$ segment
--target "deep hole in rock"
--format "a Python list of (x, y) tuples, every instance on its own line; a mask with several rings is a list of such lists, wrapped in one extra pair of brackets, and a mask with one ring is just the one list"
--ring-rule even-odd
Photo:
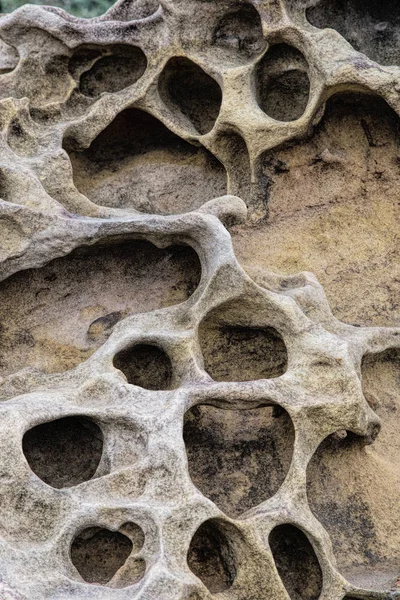
[(132, 313), (145, 312), (173, 305), (186, 300), (195, 291), (201, 276), (201, 266), (197, 255), (191, 247), (175, 245), (161, 250), (147, 241), (125, 241), (96, 246), (83, 247), (62, 258), (58, 258), (39, 268), (22, 271), (11, 276), (0, 284), (1, 301), (0, 306), (0, 375), (5, 376), (25, 367), (35, 367), (47, 372), (56, 372), (71, 369), (86, 359), (108, 338), (117, 322)]
[(197, 132), (203, 135), (212, 129), (220, 111), (222, 99), (222, 92), (219, 84), (200, 67), (185, 57), (176, 57), (169, 60), (159, 79), (159, 93), (166, 105), (174, 112), (178, 109), (185, 115), (194, 126)]
[[(99, 527), (91, 527), (84, 530), (74, 538), (71, 547), (71, 558), (72, 562), (84, 580), (90, 583), (107, 584), (113, 577), (120, 568), (124, 565), (131, 553), (137, 551), (134, 547), (132, 539), (120, 531), (113, 531)], [(143, 577), (144, 573), (144, 564), (141, 560), (142, 569), (135, 567), (133, 576), (129, 582), (130, 584), (134, 583)]]
[(232, 56), (236, 61), (238, 57), (249, 59), (262, 50), (264, 44), (261, 20), (260, 16), (255, 8), (249, 4), (242, 4), (240, 7), (229, 12), (219, 19), (213, 32), (213, 45), (219, 47)]
[(175, 135), (153, 116), (137, 109), (127, 109), (116, 117), (112, 123), (96, 137), (89, 148), (81, 152), (70, 151), (74, 182), (77, 188), (96, 204), (117, 208), (134, 209), (146, 213), (169, 214), (187, 212), (199, 207), (207, 201), (226, 193), (227, 183), (225, 170), (220, 162), (202, 147), (192, 145)]
[(230, 588), (235, 580), (237, 568), (236, 565), (236, 558), (231, 544), (221, 523), (217, 519), (213, 519), (203, 523), (198, 529), (192, 539), (189, 549), (187, 559), (188, 564), (193, 573), (201, 580), (211, 593), (217, 593), (222, 592)]
[(245, 381), (278, 377), (287, 370), (287, 350), (282, 337), (276, 329), (272, 327), (249, 326), (233, 323), (234, 315), (230, 317), (222, 309), (210, 313), (201, 323), (199, 329), (199, 339), (204, 361), (204, 368), (215, 381)]
[(250, 410), (223, 409), (208, 405), (199, 405), (186, 412), (183, 432), (188, 460), (189, 472), (194, 485), (230, 517), (235, 517), (266, 500), (276, 493), (283, 482), (289, 469), (293, 453), (294, 437), (294, 428), (288, 413), (280, 407), (266, 406)]
[(114, 358), (113, 363), (115, 367), (123, 372), (127, 379), (128, 383), (150, 390), (166, 390), (171, 389), (173, 377), (173, 371), (171, 361), (167, 354), (160, 348), (156, 346), (148, 344), (139, 344), (125, 350), (120, 351)]
[(323, 579), (321, 569), (317, 558), (313, 548), (306, 535), (298, 528), (290, 524), (284, 524), (276, 527), (271, 531), (269, 538), (269, 543), (275, 562), (278, 572), (287, 591), (291, 600), (318, 600), (322, 590)]
[(385, 65), (400, 65), (400, 3), (396, 0), (383, 0), (379, 3), (372, 0), (338, 0), (334, 2), (327, 0), (321, 0), (306, 10), (307, 18), (312, 25), (321, 28), (328, 27), (337, 30), (356, 50), (365, 54), (373, 60)]
[(103, 446), (103, 436), (100, 427), (88, 418), (80, 416), (71, 416), (40, 424), (29, 430), (24, 435), (22, 445), (24, 454), (33, 472), (46, 483), (55, 488), (70, 487), (91, 479), (94, 475), (101, 459)]
[(81, 72), (79, 79), (79, 88), (82, 94), (91, 97), (96, 97), (105, 92), (117, 92), (137, 82), (143, 75), (147, 66), (147, 60), (145, 54), (139, 47), (117, 44), (109, 47), (95, 46), (78, 48), (70, 60), (69, 67), (71, 73)]
[(283, 43), (273, 45), (267, 52), (258, 65), (255, 73), (256, 79), (256, 95), (259, 106), (267, 115), (278, 121), (292, 121), (300, 118), (304, 112), (308, 103), (310, 84), (308, 74), (308, 63), (301, 52), (288, 44)]

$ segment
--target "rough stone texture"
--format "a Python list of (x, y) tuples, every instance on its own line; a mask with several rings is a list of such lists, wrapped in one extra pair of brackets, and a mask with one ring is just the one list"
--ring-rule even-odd
[(6, 600), (128, 599), (155, 600), (388, 600), (400, 597), (400, 429), (399, 210), (400, 18), (398, 2), (302, 0), (120, 0), (104, 16), (85, 21), (56, 8), (27, 6), (0, 19), (0, 317), (0, 598)]

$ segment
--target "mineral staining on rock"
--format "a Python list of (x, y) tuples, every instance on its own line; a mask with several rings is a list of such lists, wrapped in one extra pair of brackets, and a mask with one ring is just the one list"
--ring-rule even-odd
[(51, 7), (26, 6), (0, 19), (0, 258), (1, 262), (0, 303), (0, 597), (9, 600), (129, 599), (152, 600), (379, 600), (399, 597), (400, 540), (400, 362), (398, 202), (400, 85), (398, 6), (390, 2), (328, 2), (324, 0), (161, 0), (119, 0), (103, 17), (85, 20)]

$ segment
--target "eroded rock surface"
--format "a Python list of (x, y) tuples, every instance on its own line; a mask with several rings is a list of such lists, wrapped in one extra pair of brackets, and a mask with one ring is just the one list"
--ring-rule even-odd
[(13, 600), (361, 600), (400, 599), (400, 407), (399, 220), (400, 64), (399, 9), (396, 2), (301, 0), (119, 0), (104, 16), (85, 20), (53, 7), (27, 6), (0, 18), (0, 600)]

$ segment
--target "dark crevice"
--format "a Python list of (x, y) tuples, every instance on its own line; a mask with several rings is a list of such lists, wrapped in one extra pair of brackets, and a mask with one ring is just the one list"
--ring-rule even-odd
[(37, 141), (17, 116), (9, 123), (7, 134), (7, 142), (10, 147), (17, 155), (24, 156), (29, 156), (35, 153), (38, 146)]
[(324, 28), (328, 27), (337, 30), (356, 50), (365, 54), (371, 59), (384, 65), (400, 65), (400, 3), (396, 0), (385, 0), (378, 2), (371, 0), (338, 0), (334, 2), (330, 0), (321, 0), (316, 4), (309, 7), (306, 12), (307, 18), (312, 25), (319, 28)]
[(177, 109), (189, 120), (200, 134), (206, 134), (212, 129), (218, 116), (222, 100), (222, 92), (218, 83), (198, 66), (187, 58), (176, 57), (169, 60), (159, 79), (159, 93), (166, 105), (175, 113)]
[(303, 114), (308, 104), (310, 84), (308, 74), (308, 64), (302, 53), (293, 47), (283, 43), (274, 45), (270, 48), (258, 65), (256, 72), (256, 93), (259, 106), (266, 114), (276, 120), (285, 122), (299, 119)]
[(129, 383), (150, 390), (168, 390), (173, 388), (173, 371), (171, 361), (166, 353), (161, 349), (156, 346), (147, 344), (139, 344), (125, 350), (120, 351), (114, 358), (113, 364), (118, 369), (123, 372)]
[(74, 416), (43, 423), (27, 431), (23, 438), (23, 452), (33, 472), (46, 483), (55, 488), (70, 487), (91, 479), (94, 475), (101, 459), (103, 446), (103, 437), (100, 427), (91, 420), (85, 417)]
[(192, 145), (175, 135), (153, 116), (136, 109), (127, 109), (118, 115), (110, 125), (97, 136), (88, 149), (81, 152), (70, 151), (74, 182), (78, 190), (98, 205), (116, 208), (133, 209), (147, 213), (168, 214), (188, 212), (197, 208), (209, 200), (225, 194), (227, 182), (225, 169), (220, 162), (202, 147)]
[(236, 576), (236, 558), (223, 526), (220, 521), (216, 519), (212, 519), (202, 524), (196, 532), (191, 542), (187, 558), (188, 565), (194, 574), (201, 580), (211, 593), (218, 593), (229, 589), (232, 585)]
[(190, 476), (195, 486), (229, 516), (236, 517), (274, 495), (282, 485), (291, 463), (294, 441), (294, 428), (288, 413), (279, 407), (270, 407), (266, 406), (250, 410), (227, 410), (208, 405), (199, 405), (186, 412), (183, 432), (187, 453)]
[(294, 526), (289, 524), (283, 524), (274, 528), (270, 534), (269, 538), (269, 542), (274, 558), (278, 572), (287, 591), (291, 600), (318, 600), (322, 590), (323, 581), (321, 568), (313, 548), (307, 537), (301, 530)]

